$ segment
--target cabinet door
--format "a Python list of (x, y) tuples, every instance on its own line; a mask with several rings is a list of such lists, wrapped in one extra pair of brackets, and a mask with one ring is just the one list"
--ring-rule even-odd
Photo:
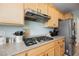
[(27, 52), (27, 56), (34, 56), (45, 55), (43, 54), (47, 49), (46, 50), (47, 46), (47, 45), (43, 45), (45, 46), (41, 46), (28, 51)]
[(55, 46), (54, 48), (55, 56), (60, 56), (60, 46)]
[(16, 54), (16, 56), (26, 56), (26, 54), (27, 53), (24, 52)]
[(59, 12), (59, 19), (64, 20), (64, 16), (63, 13)]
[(52, 18), (49, 19), (47, 25), (48, 23), (48, 27), (53, 27), (54, 23), (54, 12), (51, 6), (49, 6), (48, 9), (48, 15)]
[(17, 3), (12, 3), (14, 4), (10, 3), (4, 3), (0, 4), (0, 23), (4, 23), (7, 24), (5, 23), (10, 24), (19, 24), (23, 25), (24, 23), (24, 15), (23, 4)]
[(47, 26), (50, 27), (54, 27), (55, 24), (53, 20), (48, 20)]
[(59, 9), (58, 11), (55, 7), (54, 11), (55, 15), (54, 13), (54, 25), (55, 23), (54, 27), (58, 27), (58, 20), (60, 16), (59, 13)]
[(51, 18), (50, 20), (54, 20), (55, 16), (55, 9), (51, 6), (49, 6), (48, 9), (48, 15), (52, 17)]
[(64, 44), (60, 45), (60, 55), (63, 56), (64, 56)]
[(63, 56), (64, 56), (65, 48), (64, 44), (65, 44), (63, 39), (62, 38), (60, 45), (60, 55)]
[(58, 27), (58, 18), (55, 17), (53, 23), (53, 27), (56, 28)]
[(35, 55), (38, 56), (46, 56), (45, 53), (40, 53), (42, 54)]
[(48, 27), (52, 27), (57, 28), (58, 26), (58, 19), (56, 18), (53, 19), (55, 20), (48, 20), (48, 24), (47, 22)]
[(64, 13), (64, 18), (65, 20), (72, 19), (73, 18), (73, 14), (71, 13), (66, 13), (65, 15)]
[(37, 11), (37, 4), (35, 3), (25, 3), (24, 5), (24, 9), (27, 10), (29, 9)]
[(47, 9), (47, 4), (43, 3), (38, 3), (37, 6), (37, 10), (42, 13), (45, 14), (47, 14), (48, 8)]
[(17, 56), (25, 56), (25, 54), (23, 53), (19, 54), (15, 55)]
[(54, 56), (54, 48), (50, 48), (48, 51), (47, 55), (50, 56)]
[(49, 5), (48, 11), (48, 15), (52, 17), (51, 18), (48, 22), (48, 27), (58, 27), (58, 18), (57, 13), (54, 7), (50, 6)]

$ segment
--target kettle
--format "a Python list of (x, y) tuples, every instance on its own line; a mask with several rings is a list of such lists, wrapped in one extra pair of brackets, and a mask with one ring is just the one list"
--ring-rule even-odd
[(17, 43), (22, 42), (23, 38), (23, 33), (24, 35), (23, 31), (17, 31), (14, 33), (15, 37), (15, 42)]
[(49, 31), (50, 35), (53, 36), (57, 36), (59, 31), (58, 31), (57, 27), (56, 29), (55, 27), (53, 31)]
[(22, 36), (24, 34), (23, 31), (17, 31), (13, 34), (17, 36)]

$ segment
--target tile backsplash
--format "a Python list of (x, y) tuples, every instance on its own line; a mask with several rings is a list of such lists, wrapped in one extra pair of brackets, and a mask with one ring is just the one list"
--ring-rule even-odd
[(0, 32), (5, 32), (5, 36), (8, 37), (14, 36), (13, 35), (13, 33), (17, 31), (23, 30), (23, 27), (18, 26), (14, 26), (4, 25), (0, 25)]
[(25, 21), (25, 27), (27, 27), (30, 32), (30, 36), (35, 36), (40, 35), (44, 35), (48, 34), (50, 30), (53, 31), (53, 29), (42, 27), (45, 25), (42, 23), (31, 21)]
[[(26, 21), (25, 23), (25, 27), (27, 27), (30, 32), (30, 36), (43, 35), (44, 35), (48, 34), (50, 30), (53, 31), (53, 29), (43, 27), (43, 24), (41, 23), (36, 22), (32, 21)], [(0, 25), (0, 32), (5, 32), (5, 36), (8, 37), (14, 36), (13, 35), (13, 33), (17, 31), (22, 31), (23, 29), (24, 28), (20, 26), (16, 26), (4, 25)]]

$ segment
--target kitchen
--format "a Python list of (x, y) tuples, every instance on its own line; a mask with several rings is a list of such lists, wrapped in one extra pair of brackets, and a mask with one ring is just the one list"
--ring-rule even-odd
[(78, 8), (79, 4), (73, 3), (75, 4), (71, 3), (69, 4), (65, 4), (59, 3), (61, 4), (55, 3), (11, 3), (13, 4), (9, 3), (3, 3), (1, 4), (0, 5), (0, 20), (1, 18), (0, 23), (0, 56), (67, 56), (65, 55), (70, 56), (79, 55), (77, 52), (76, 54), (76, 46), (78, 46), (78, 16), (79, 14), (78, 10), (79, 10)]

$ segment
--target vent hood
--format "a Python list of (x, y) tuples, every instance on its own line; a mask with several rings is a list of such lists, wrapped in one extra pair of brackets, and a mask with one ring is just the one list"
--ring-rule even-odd
[(25, 20), (29, 20), (32, 21), (45, 23), (46, 22), (50, 19), (50, 16), (49, 16), (45, 14), (43, 14), (39, 12), (32, 10), (25, 10)]

